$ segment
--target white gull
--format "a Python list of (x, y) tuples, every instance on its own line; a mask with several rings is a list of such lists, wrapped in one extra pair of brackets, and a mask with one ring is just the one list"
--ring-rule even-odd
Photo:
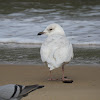
[(50, 70), (50, 80), (53, 80), (51, 74), (51, 70), (52, 70), (61, 66), (62, 66), (62, 71), (63, 73), (62, 78), (63, 82), (64, 80), (68, 80), (69, 79), (65, 79), (64, 76), (64, 66), (65, 64), (70, 62), (73, 57), (73, 49), (72, 45), (68, 39), (67, 38), (63, 29), (60, 25), (53, 23), (55, 24), (51, 24), (48, 26), (46, 28), (43, 32), (38, 33), (38, 35), (40, 35), (44, 34), (48, 35), (47, 39), (44, 41), (41, 47), (40, 52), (41, 57), (42, 61), (46, 63), (48, 66)]

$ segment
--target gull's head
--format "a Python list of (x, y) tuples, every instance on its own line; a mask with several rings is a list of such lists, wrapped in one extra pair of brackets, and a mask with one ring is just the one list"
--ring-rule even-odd
[(46, 28), (43, 32), (39, 32), (38, 35), (40, 35), (45, 34), (49, 36), (50, 35), (58, 34), (63, 35), (65, 34), (63, 29), (60, 25), (53, 23), (55, 24), (51, 24), (48, 26)]

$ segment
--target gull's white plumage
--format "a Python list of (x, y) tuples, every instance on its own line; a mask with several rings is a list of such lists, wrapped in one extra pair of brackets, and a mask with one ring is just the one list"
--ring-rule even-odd
[[(52, 70), (59, 67), (64, 63), (66, 63), (70, 62), (70, 61), (73, 57), (73, 49), (72, 45), (68, 39), (67, 38), (62, 28), (62, 27), (57, 24), (52, 24), (50, 25), (43, 31), (45, 35), (46, 33), (48, 36), (47, 38), (42, 45), (41, 48), (40, 52), (42, 61), (47, 63), (47, 64), (50, 69), (51, 70)], [(50, 29), (53, 28), (53, 29), (50, 33), (49, 30)]]

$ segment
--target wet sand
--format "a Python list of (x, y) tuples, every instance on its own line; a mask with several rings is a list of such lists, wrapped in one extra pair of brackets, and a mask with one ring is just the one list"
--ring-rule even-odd
[[(91, 65), (93, 66), (92, 67), (90, 66), (75, 66), (65, 66), (65, 76), (74, 80), (74, 82), (72, 83), (62, 83), (62, 81), (49, 81), (47, 80), (49, 76), (49, 69), (46, 67), (42, 65), (41, 66), (33, 65), (0, 65), (0, 85), (11, 84), (17, 84), (26, 85), (37, 84), (44, 85), (45, 87), (39, 90), (37, 90), (31, 93), (26, 97), (21, 100), (100, 100), (100, 66)], [(61, 73), (61, 68), (59, 68), (52, 71), (53, 73), (54, 78), (61, 78), (62, 72)]]

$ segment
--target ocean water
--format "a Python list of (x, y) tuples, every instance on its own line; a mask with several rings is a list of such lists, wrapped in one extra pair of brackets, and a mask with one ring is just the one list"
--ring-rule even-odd
[[(12, 44), (13, 45), (9, 44), (4, 44), (6, 45), (2, 44), (4, 45), (0, 45), (0, 64), (10, 64), (25, 65), (39, 65), (43, 64), (41, 60), (40, 53), (40, 44), (39, 46), (35, 45), (35, 46), (31, 44), (30, 45), (26, 45), (25, 43), (25, 45), (19, 44), (18, 45)], [(100, 47), (90, 46), (88, 47), (84, 46), (85, 47), (76, 46), (78, 47), (74, 46), (73, 45), (74, 49), (74, 57), (70, 63), (68, 64), (73, 65), (89, 65), (87, 64), (94, 65), (100, 65)]]
[(51, 0), (22, 0), (15, 0), (11, 2), (6, 0), (5, 2), (1, 0), (0, 3), (0, 63), (15, 64), (40, 64), (42, 63), (40, 58), (39, 51), (40, 46), (43, 41), (45, 40), (46, 36), (37, 36), (38, 32), (43, 31), (47, 25), (48, 25), (52, 23), (56, 23), (60, 24), (63, 28), (68, 38), (74, 46), (75, 58), (71, 63), (72, 64), (100, 64), (100, 60), (99, 62), (100, 57), (99, 53), (100, 51), (99, 46), (100, 48), (100, 0), (55, 0), (57, 1)]

